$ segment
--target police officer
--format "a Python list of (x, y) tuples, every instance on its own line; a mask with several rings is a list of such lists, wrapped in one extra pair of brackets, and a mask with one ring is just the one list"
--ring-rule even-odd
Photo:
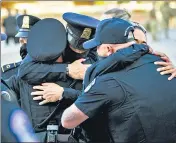
[[(28, 33), (33, 25), (40, 20), (39, 18), (31, 15), (19, 15), (16, 19), (17, 25), (19, 28), (19, 30), (15, 37), (18, 37), (19, 39), (20, 45), (21, 43), (20, 51), (20, 55), (23, 60), (24, 58), (27, 54), (26, 45), (27, 41)], [(3, 79), (7, 79), (11, 77), (13, 75), (17, 74), (19, 66), (20, 66), (21, 62), (20, 60), (20, 62), (8, 64), (3, 66), (1, 69), (1, 71), (2, 75), (1, 75)]]
[[(1, 116), (2, 114), (1, 123), (1, 127), (3, 131), (1, 134), (1, 141), (4, 142), (19, 142), (17, 141), (24, 142), (34, 142), (38, 141), (35, 136), (32, 135), (32, 130), (30, 122), (29, 123), (28, 118), (24, 112), (24, 111), (21, 110), (18, 105), (9, 101), (8, 100), (7, 96), (14, 93), (7, 92), (3, 94), (3, 90), (1, 93)], [(5, 40), (8, 37), (4, 34), (1, 34), (1, 41)], [(20, 130), (18, 125), (17, 124), (17, 120), (18, 122), (20, 119), (21, 125), (23, 122), (24, 126), (21, 126), (21, 130)], [(1, 86), (7, 86), (6, 84), (1, 78)], [(18, 126), (18, 128), (14, 128), (15, 126), (13, 125), (16, 125)], [(21, 131), (22, 129), (23, 131), (22, 133)], [(10, 95), (13, 96), (15, 95)], [(9, 87), (5, 87), (7, 88)], [(5, 94), (7, 95), (4, 95)]]
[[(147, 32), (145, 28), (140, 24), (136, 22), (130, 20), (131, 16), (125, 9), (114, 8), (105, 12), (101, 19), (105, 19), (114, 17), (115, 18), (120, 18), (131, 22), (135, 29), (133, 33), (135, 38), (136, 43), (140, 44), (145, 43), (149, 45), (148, 41), (147, 40)], [(171, 75), (168, 79), (168, 80), (172, 80), (175, 76), (176, 78), (176, 69), (174, 65), (170, 60), (166, 54), (165, 56), (165, 54), (154, 50), (150, 48), (152, 50), (152, 54), (154, 54), (161, 57), (164, 61), (158, 61), (154, 63), (157, 65), (163, 66), (162, 67), (157, 69), (157, 71), (161, 73), (161, 75), (167, 74), (171, 74)], [(168, 12), (165, 12), (166, 16)], [(165, 20), (166, 22), (169, 20)], [(156, 28), (155, 29), (156, 31)]]
[(18, 27), (20, 28), (17, 34), (16, 33), (16, 37), (20, 38), (19, 39), (19, 41), (21, 45), (20, 52), (20, 54), (22, 58), (23, 60), (27, 54), (27, 51), (26, 46), (28, 34), (33, 25), (35, 25), (38, 21), (42, 20), (40, 18), (30, 15), (26, 15), (26, 14), (24, 15), (19, 15), (16, 20), (17, 22)]
[[(85, 89), (81, 96), (79, 96), (75, 103), (65, 110), (61, 120), (63, 127), (68, 128), (73, 128), (80, 124), (91, 138), (90, 142), (136, 142), (172, 142), (176, 141), (175, 131), (176, 125), (174, 124), (176, 116), (175, 100), (176, 90), (175, 91), (176, 80), (168, 81), (166, 76), (161, 76), (156, 71), (157, 66), (152, 63), (160, 59), (160, 58), (146, 53), (133, 63), (126, 66), (127, 67), (120, 71), (115, 70), (120, 65), (116, 65), (116, 58), (115, 54), (121, 53), (122, 55), (132, 53), (134, 52), (133, 48), (140, 46), (142, 50), (148, 47), (144, 45), (133, 44), (133, 40), (128, 38), (129, 33), (134, 30), (133, 26), (128, 22), (117, 18), (102, 20), (96, 30), (95, 38), (85, 43), (84, 44), (84, 48), (88, 49), (97, 46), (98, 55), (105, 58), (93, 67), (89, 68), (85, 78), (91, 79), (84, 82)], [(106, 67), (98, 74), (95, 69), (105, 60), (112, 61), (103, 67)], [(98, 125), (104, 126), (104, 130), (97, 129)]]
[[(3, 109), (8, 109), (9, 109), (9, 107), (7, 108), (5, 105), (8, 105), (3, 103), (7, 102), (8, 101), (3, 102), (4, 98), (2, 98), (2, 105), (1, 110), (2, 108), (1, 113), (2, 111), (2, 116), (1, 123), (3, 131), (1, 134), (1, 141), (5, 141), (7, 142), (11, 141), (12, 142), (16, 142), (16, 139), (14, 135), (12, 133), (11, 135), (10, 129), (7, 129), (8, 123), (6, 122), (8, 118), (9, 115), (5, 113), (8, 113), (6, 112), (8, 111), (4, 112), (5, 110)], [(5, 39), (7, 38), (6, 34), (1, 34), (1, 41), (7, 40)], [(5, 86), (2, 82), (1, 85), (1, 86)], [(6, 107), (4, 108), (4, 107), (4, 106)]]
[[(28, 77), (32, 77), (30, 78), (36, 77), (31, 82), (36, 84), (39, 81), (47, 82), (51, 82), (55, 79), (57, 78), (62, 79), (66, 77), (67, 76), (71, 77), (75, 79), (82, 80), (84, 76), (85, 71), (89, 65), (87, 64), (91, 64), (98, 60), (97, 59), (96, 49), (86, 50), (83, 49), (82, 44), (89, 39), (92, 38), (95, 32), (96, 27), (99, 22), (100, 21), (96, 19), (91, 17), (79, 14), (73, 13), (68, 12), (63, 14), (63, 18), (67, 23), (66, 29), (67, 31), (67, 47), (64, 52), (63, 55), (64, 59), (63, 59), (65, 64), (51, 64), (53, 65), (42, 64), (35, 62), (24, 62), (19, 70), (19, 77), (25, 80)], [(82, 64), (83, 61), (85, 65)]]
[[(66, 31), (63, 25), (58, 20), (50, 18), (46, 19), (44, 19), (35, 24), (29, 33), (28, 41), (27, 45), (27, 49), (30, 55), (31, 56), (27, 55), (27, 60), (30, 61), (30, 60), (42, 63), (45, 63), (52, 64), (56, 62), (61, 63), (63, 62), (63, 58), (62, 54), (64, 50), (66, 47), (67, 42), (66, 37)], [(44, 142), (46, 135), (47, 126), (50, 122), (51, 120), (55, 125), (57, 122), (59, 133), (70, 133), (70, 131), (68, 130), (63, 129), (62, 127), (58, 125), (60, 122), (61, 111), (65, 109), (70, 103), (70, 101), (66, 101), (66, 104), (63, 100), (59, 105), (59, 112), (57, 108), (58, 102), (53, 103), (51, 104), (49, 103), (43, 106), (39, 106), (40, 102), (44, 100), (42, 96), (40, 96), (40, 101), (33, 100), (33, 96), (32, 98), (31, 93), (33, 90), (33, 85), (29, 84), (31, 79), (23, 80), (16, 76), (12, 76), (7, 82), (10, 88), (12, 88), (19, 95), (20, 95), (22, 109), (24, 109), (30, 118), (30, 119), (35, 130), (40, 139), (40, 141)], [(68, 87), (69, 88), (73, 81), (70, 79), (65, 80), (61, 80), (55, 79), (55, 81), (54, 82), (64, 87)], [(52, 115), (52, 120), (49, 119), (45, 121), (53, 112), (55, 110), (57, 110), (57, 119), (55, 115)], [(61, 140), (66, 138), (59, 138)]]

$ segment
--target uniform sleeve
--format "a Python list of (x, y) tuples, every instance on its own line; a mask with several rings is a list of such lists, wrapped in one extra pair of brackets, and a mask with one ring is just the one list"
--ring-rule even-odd
[(114, 79), (110, 78), (108, 79), (102, 79), (104, 80), (99, 79), (95, 80), (95, 83), (93, 83), (89, 84), (82, 94), (78, 98), (75, 102), (75, 105), (85, 114), (90, 118), (96, 115), (97, 113), (104, 112), (108, 108), (111, 98), (110, 100), (110, 96), (113, 96), (116, 92), (116, 88), (119, 87), (119, 86)]
[(16, 93), (17, 99), (20, 99), (20, 89), (19, 80), (15, 74), (14, 76), (13, 76), (10, 78), (6, 80), (5, 81), (10, 88)]
[(62, 96), (63, 96), (64, 99), (68, 99), (72, 101), (73, 102), (75, 102), (77, 99), (80, 94), (81, 96), (81, 91), (80, 90), (76, 90), (71, 88), (64, 88), (64, 92)]
[(52, 82), (60, 80), (65, 80), (67, 75), (66, 70), (67, 64), (62, 64), (58, 63), (52, 64), (46, 64), (38, 62), (29, 62), (21, 64), (18, 72), (18, 76), (22, 79), (28, 81), (29, 84), (39, 84), (43, 82)]

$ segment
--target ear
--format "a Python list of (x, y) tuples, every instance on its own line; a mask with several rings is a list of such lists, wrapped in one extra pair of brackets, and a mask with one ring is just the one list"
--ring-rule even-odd
[(108, 46), (107, 47), (108, 51), (107, 56), (109, 56), (114, 53), (112, 52), (114, 51), (112, 46), (110, 45)]

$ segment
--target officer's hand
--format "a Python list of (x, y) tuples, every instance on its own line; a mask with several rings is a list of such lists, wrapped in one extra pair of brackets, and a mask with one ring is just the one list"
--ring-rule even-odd
[(170, 74), (172, 75), (168, 78), (168, 80), (172, 80), (175, 76), (176, 78), (176, 69), (172, 63), (170, 62), (156, 61), (158, 62), (153, 63), (157, 65), (164, 66), (159, 68), (158, 67), (157, 71), (160, 72), (161, 75)]
[(167, 62), (171, 62), (170, 61), (169, 57), (165, 54), (161, 52), (155, 51), (153, 51), (150, 47), (150, 52), (155, 55), (160, 57), (162, 59)]
[(69, 76), (73, 78), (74, 79), (78, 79), (83, 80), (85, 73), (87, 69), (90, 65), (91, 64), (82, 64), (83, 61), (85, 61), (85, 59), (81, 59), (77, 60), (72, 63), (68, 65), (69, 72)]
[(37, 91), (31, 92), (31, 95), (36, 96), (32, 99), (35, 100), (44, 100), (39, 103), (39, 105), (41, 105), (51, 102), (55, 102), (62, 99), (62, 95), (64, 91), (63, 87), (60, 86), (54, 83), (43, 83), (43, 84), (38, 86), (34, 86), (33, 89), (39, 90)]

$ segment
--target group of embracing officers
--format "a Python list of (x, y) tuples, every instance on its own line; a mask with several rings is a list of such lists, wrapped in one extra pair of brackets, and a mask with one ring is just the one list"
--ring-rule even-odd
[[(123, 10), (119, 9), (119, 13), (116, 17), (108, 18), (101, 20), (85, 15), (70, 12), (64, 13), (62, 17), (68, 23), (65, 27), (59, 20), (52, 18), (47, 18), (41, 19), (31, 15), (20, 15), (16, 18), (19, 29), (17, 36), (21, 44), (20, 53), (22, 60), (18, 63), (9, 64), (2, 67), (1, 89), (4, 94), (1, 95), (3, 103), (8, 102), (8, 106), (13, 106), (13, 108), (7, 108), (6, 105), (2, 106), (2, 116), (5, 118), (2, 124), (8, 126), (4, 130), (3, 137), (4, 141), (20, 141), (19, 136), (23, 136), (23, 130), (18, 131), (18, 135), (10, 131), (10, 120), (12, 112), (15, 108), (22, 110), (29, 119), (34, 133), (35, 139), (41, 142), (91, 142), (100, 143), (104, 142), (125, 143), (144, 143), (153, 142), (176, 143), (176, 69), (168, 57), (164, 54), (153, 50), (149, 43), (147, 43), (146, 30), (141, 24), (130, 20), (130, 14)], [(29, 141), (27, 137), (25, 142)]]

